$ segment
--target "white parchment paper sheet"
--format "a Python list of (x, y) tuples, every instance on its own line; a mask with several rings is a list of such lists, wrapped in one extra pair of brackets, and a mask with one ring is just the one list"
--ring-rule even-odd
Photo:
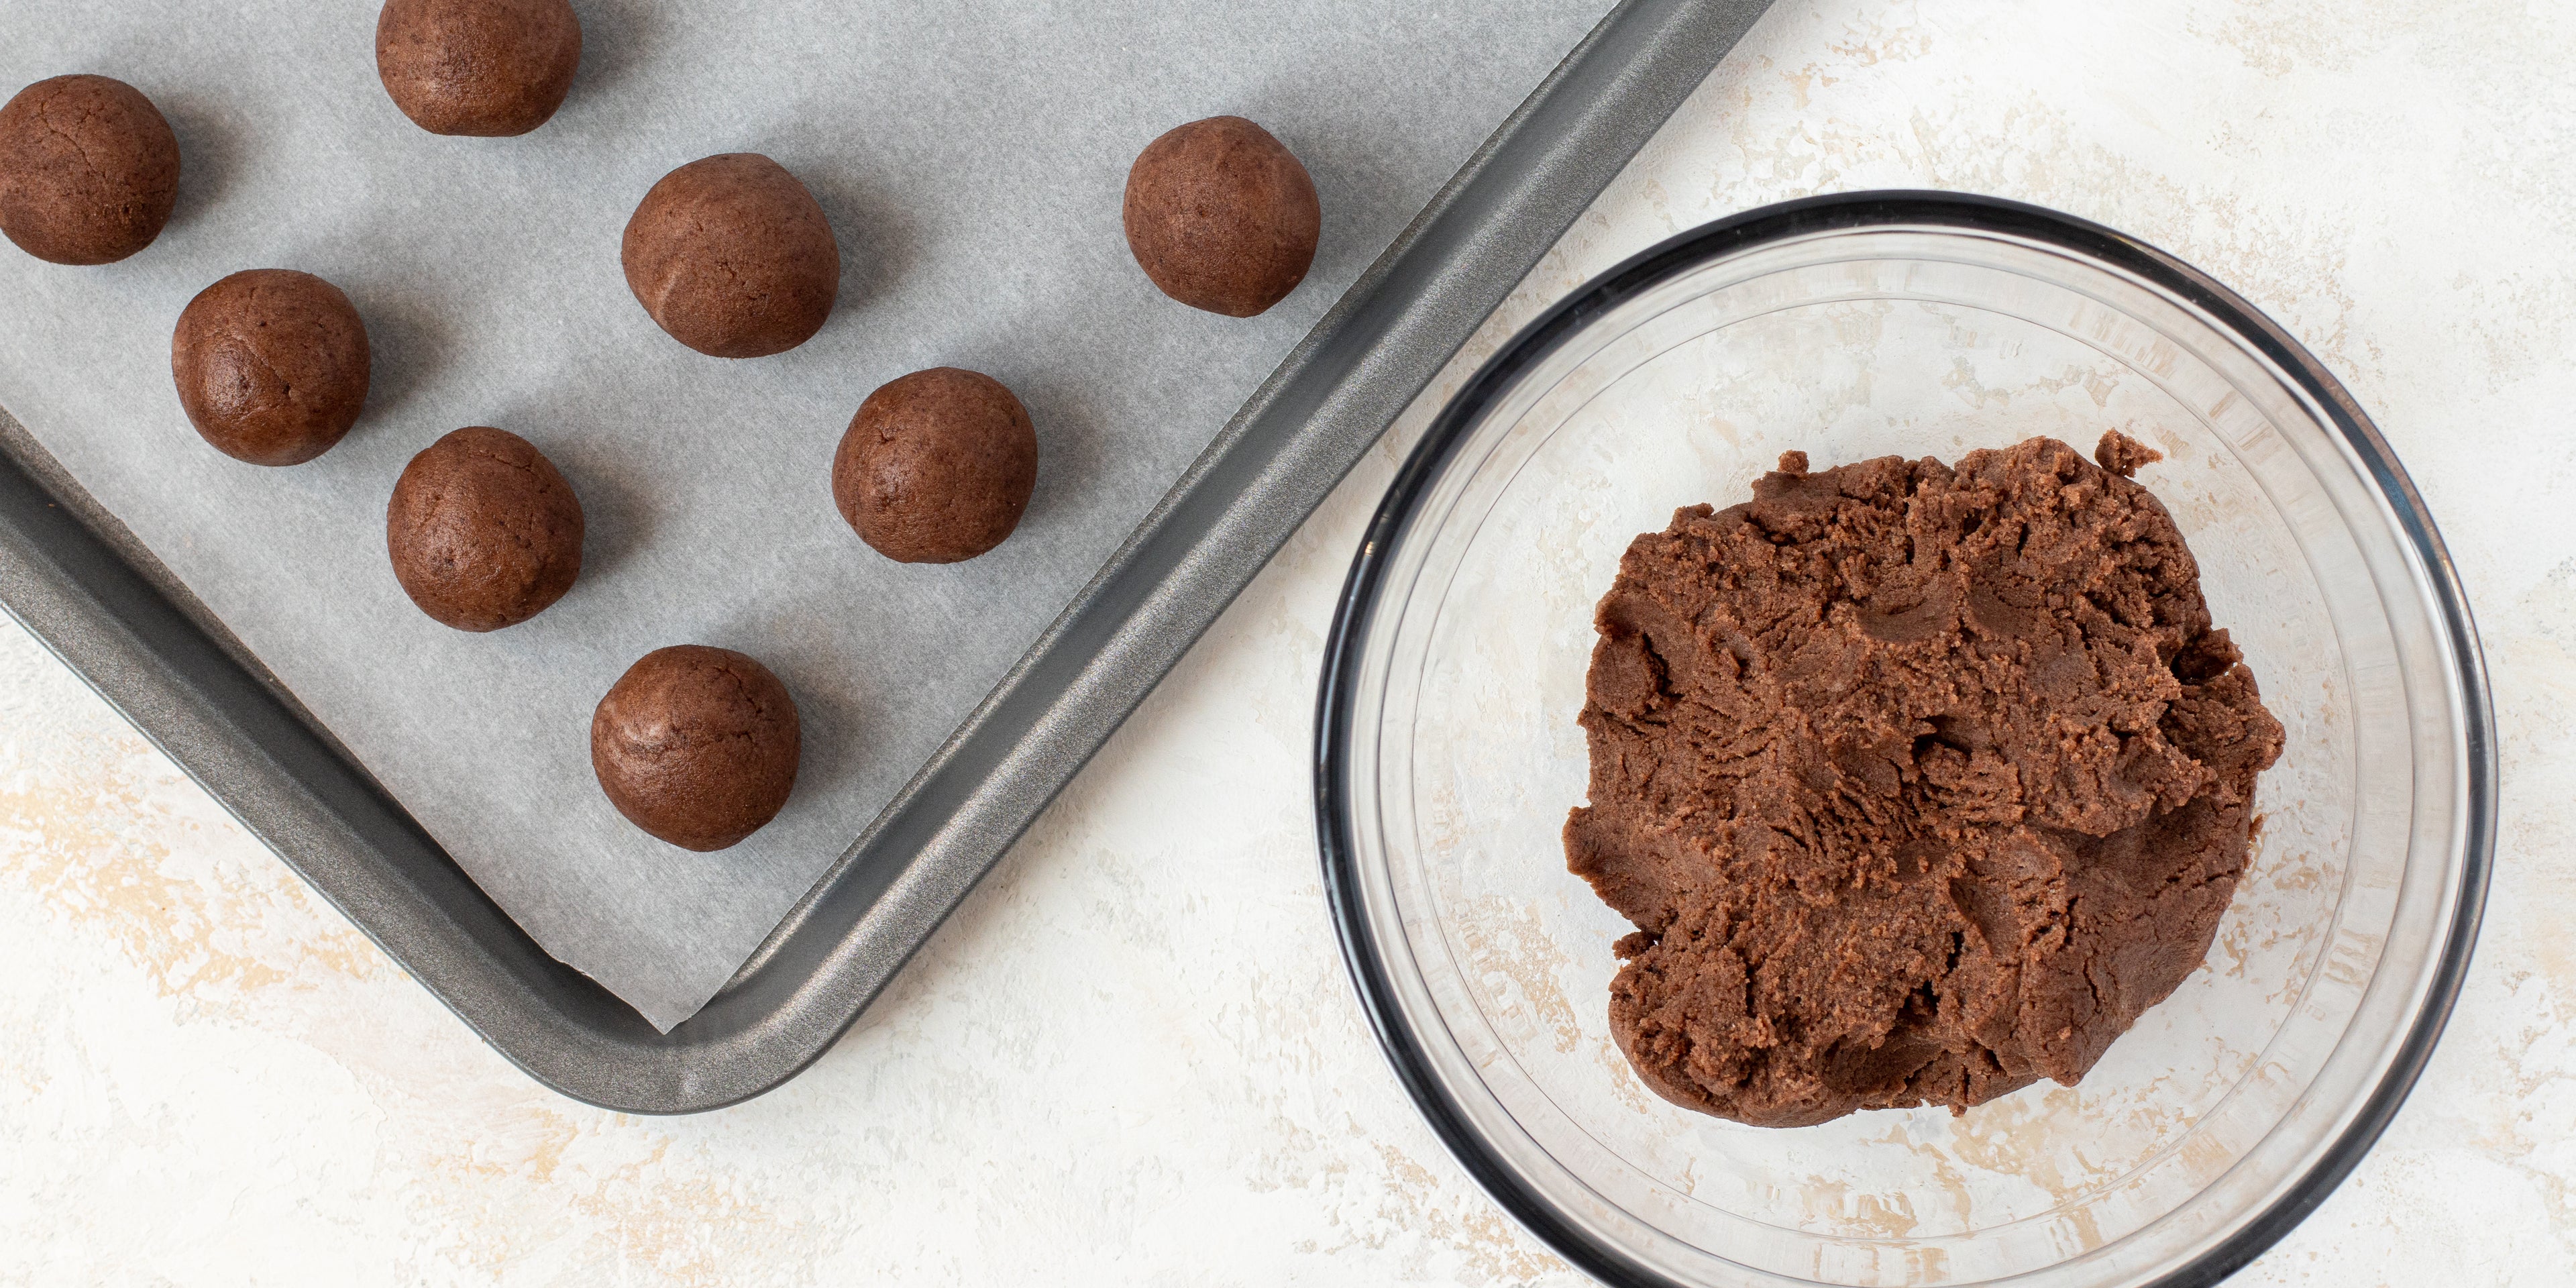
[[(409, 124), (376, 81), (371, 3), (5, 0), (0, 9), (0, 92), (74, 70), (117, 76), (156, 100), (185, 154), (179, 209), (156, 245), (113, 267), (52, 267), (0, 245), (0, 401), (175, 571), (541, 944), (669, 1028), (700, 1007), (1008, 667), (1295, 341), (1607, 7), (1607, 0), (1323, 0), (1125, 4), (699, 3), (575, 0), (586, 38), (580, 77), (556, 119), (522, 139), (440, 139)], [(623, 285), (618, 237), (645, 189), (675, 165), (728, 150), (767, 152), (807, 183), (832, 219), (846, 264), (839, 306), (824, 331), (791, 354), (740, 362), (697, 356), (658, 331)], [(807, 738), (797, 793), (775, 823), (731, 851), (699, 856), (651, 840), (614, 814), (592, 780), (586, 742), (591, 707), (626, 666), (649, 649), (683, 641), (736, 647), (777, 670), (799, 702)], [(1039, 427), (1041, 479), (1023, 527), (1000, 550), (963, 566), (906, 568), (875, 556), (837, 518), (827, 489), (830, 454), (858, 401), (888, 378), (943, 363), (987, 371), (1017, 391)], [(347, 440), (313, 464), (273, 470), (231, 462), (199, 441), (177, 406), (167, 363), (170, 328), (190, 296), (225, 273), (255, 266), (315, 271), (347, 291), (367, 321), (376, 356), (369, 410)], [(590, 523), (582, 582), (537, 620), (488, 636), (451, 632), (413, 609), (389, 573), (381, 525), (392, 481), (413, 452), (464, 424), (495, 424), (533, 440), (573, 481)], [(1325, 205), (1323, 248), (1305, 285), (1267, 316), (1245, 322), (1194, 312), (1156, 294), (1126, 253), (1118, 213), (1127, 163), (1170, 125), (1228, 111), (1262, 121), (1309, 165)]]

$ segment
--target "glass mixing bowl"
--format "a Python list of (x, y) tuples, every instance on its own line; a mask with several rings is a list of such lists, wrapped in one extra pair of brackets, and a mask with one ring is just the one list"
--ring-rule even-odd
[[(2096, 225), (2018, 203), (1938, 193), (1873, 193), (1788, 202), (1707, 226), (1641, 254), (1560, 303), (1496, 355), (1436, 421), (1390, 489), (1355, 563), (1327, 653), (1318, 730), (1319, 818), (1328, 889), (1353, 978), (1398, 1075), (1465, 1168), (1531, 1230), (1588, 1272), (1618, 1284), (2206, 1284), (2241, 1266), (2311, 1210), (2368, 1149), (2412, 1084), (2450, 1009), (2473, 945), (2490, 862), (2495, 774), (2488, 700), (2471, 622), (2429, 515), (2367, 417), (2313, 357), (2242, 299), (2174, 258)], [(2260, 784), (2257, 850), (2203, 967), (2118, 1041), (2077, 1087), (2044, 1082), (1956, 1117), (1942, 1109), (1866, 1112), (1799, 1130), (1749, 1128), (1667, 1105), (1633, 1075), (1606, 1022), (1614, 942), (1632, 928), (1565, 869), (1559, 829), (1588, 784), (1581, 711), (1596, 602), (1630, 540), (1691, 503), (1733, 504), (1787, 448), (1823, 467), (1884, 454), (1943, 457), (2048, 434), (2087, 450), (2114, 427), (2166, 454), (2138, 476), (2170, 509), (2199, 560), (2209, 607), (2242, 647), (2288, 743)]]

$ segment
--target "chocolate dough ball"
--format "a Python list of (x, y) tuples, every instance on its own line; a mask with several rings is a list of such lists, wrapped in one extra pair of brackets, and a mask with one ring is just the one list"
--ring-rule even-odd
[(406, 593), (431, 618), (456, 629), (483, 633), (526, 621), (570, 590), (581, 570), (584, 521), (579, 501), (563, 476), (541, 452), (519, 436), (496, 428), (476, 426), (454, 430), (415, 456), (400, 474), (387, 510), (386, 538), (393, 571)]
[(262, 269), (232, 273), (198, 294), (182, 312), (172, 338), (172, 366), (181, 406), (205, 440), (231, 457), (254, 464), (284, 466), (311, 460), (338, 442), (360, 414), (369, 387), (370, 349), (363, 322), (345, 294), (322, 278), (294, 270)]
[(651, 316), (671, 337), (704, 354), (732, 358), (762, 357), (794, 348), (820, 330), (835, 301), (841, 268), (833, 233), (820, 206), (797, 177), (764, 155), (743, 153), (712, 156), (681, 166), (658, 181), (640, 203), (624, 232), (621, 257), (629, 287)]
[(1124, 200), (1124, 227), (1131, 251), (1150, 279), (1169, 296), (1194, 307), (1238, 318), (1257, 315), (1289, 295), (1309, 270), (1320, 235), (1320, 206), (1310, 175), (1292, 153), (1259, 125), (1240, 117), (1221, 116), (1182, 125), (1149, 143), (1131, 167)]
[(973, 558), (1000, 544), (1015, 529), (1030, 499), (1037, 472), (1037, 445), (1032, 422), (1019, 400), (1002, 383), (980, 373), (945, 367), (908, 374), (879, 388), (863, 401), (835, 452), (832, 491), (841, 514), (867, 543), (893, 560), (918, 563), (948, 563)]
[(628, 820), (661, 840), (697, 852), (734, 846), (773, 818), (789, 798), (799, 765), (800, 729), (796, 707), (781, 682), (757, 661), (739, 652), (707, 646), (684, 645), (657, 649), (634, 664), (601, 700), (594, 715), (590, 744), (595, 773), (610, 801)]
[(102, 75), (58, 76), (29, 85), (0, 108), (0, 233), (32, 256), (61, 265), (98, 265), (123, 259), (150, 245), (165, 225), (175, 202), (181, 160), (170, 126), (149, 99), (129, 85)]
[(387, 0), (380, 12), (376, 35), (376, 55), (381, 82), (398, 108), (421, 128), (435, 134), (491, 137), (527, 134), (550, 119), (566, 97), (581, 57), (581, 24), (567, 0)]

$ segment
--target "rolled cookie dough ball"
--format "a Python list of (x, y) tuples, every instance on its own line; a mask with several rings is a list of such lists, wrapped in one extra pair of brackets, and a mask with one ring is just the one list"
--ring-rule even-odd
[(581, 568), (585, 519), (573, 490), (553, 464), (528, 441), (501, 429), (477, 426), (454, 430), (414, 457), (399, 476), (387, 510), (386, 535), (393, 572), (407, 594), (429, 617), (456, 629), (483, 633), (526, 621), (570, 590)]
[(29, 85), (0, 108), (0, 233), (31, 255), (61, 265), (96, 265), (124, 259), (150, 244), (165, 225), (174, 205), (180, 168), (179, 148), (170, 126), (149, 99), (129, 85), (102, 75), (58, 76)]
[(172, 371), (183, 410), (206, 441), (228, 455), (253, 464), (284, 466), (311, 460), (338, 442), (360, 414), (369, 387), (370, 349), (363, 323), (345, 294), (323, 279), (295, 270), (261, 269), (233, 273), (200, 292), (183, 310), (172, 339)]
[(860, 406), (836, 452), (831, 485), (840, 513), (867, 543), (890, 558), (915, 563), (955, 563), (987, 552), (1009, 536), (1027, 508), (1037, 473), (1037, 444), (1031, 419), (1012, 391), (986, 375), (956, 368), (938, 368), (905, 375), (873, 392)]
[(819, 331), (834, 305), (842, 267), (831, 228), (819, 204), (795, 176), (765, 155), (743, 153), (712, 156), (680, 167), (658, 181), (640, 203), (623, 235), (622, 262), (630, 289), (655, 321), (672, 337), (703, 354), (732, 358), (762, 357), (794, 348)]
[(376, 35), (376, 55), (381, 82), (398, 108), (424, 130), (440, 135), (513, 136), (528, 133), (549, 120), (566, 97), (581, 58), (581, 24), (567, 0), (387, 0), (380, 12)]
[(1320, 234), (1320, 205), (1308, 171), (1284, 145), (1254, 122), (1239, 117), (1220, 116), (1180, 126), (1151, 142), (1132, 165), (1124, 197), (1124, 227), (1131, 251), (1150, 279), (1168, 296), (1194, 307), (1239, 318), (1259, 314), (1289, 295), (1310, 268)]
[(796, 707), (781, 682), (759, 662), (739, 652), (707, 646), (685, 645), (657, 649), (632, 665), (595, 709), (590, 747), (596, 776), (611, 803), (630, 821), (661, 840), (694, 851), (719, 851), (743, 840), (773, 818), (789, 798), (799, 765), (800, 729)]

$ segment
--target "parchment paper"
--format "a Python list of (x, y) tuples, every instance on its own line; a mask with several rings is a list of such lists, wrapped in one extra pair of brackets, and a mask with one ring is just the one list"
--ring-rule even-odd
[[(1126, 4), (696, 3), (578, 0), (586, 50), (569, 102), (551, 123), (522, 139), (440, 139), (402, 118), (374, 76), (372, 3), (5, 0), (0, 92), (72, 70), (109, 74), (143, 89), (172, 121), (185, 155), (179, 209), (158, 243), (118, 266), (52, 267), (0, 245), (0, 402), (191, 588), (539, 942), (668, 1029), (700, 1007), (1042, 629), (1275, 363), (1603, 11), (1609, 0), (1321, 0)], [(802, 178), (832, 218), (846, 264), (839, 306), (821, 335), (789, 354), (740, 362), (698, 356), (658, 331), (623, 285), (618, 238), (635, 202), (669, 168), (727, 150), (767, 152)], [(680, 641), (732, 646), (765, 660), (795, 693), (807, 736), (797, 793), (776, 822), (733, 850), (699, 856), (653, 841), (615, 815), (592, 780), (585, 739), (596, 699), (643, 652)], [(907, 568), (874, 555), (837, 518), (828, 491), (829, 457), (858, 401), (888, 378), (942, 363), (986, 371), (1017, 391), (1039, 427), (1042, 473), (1026, 521), (1003, 548), (966, 565)], [(188, 298), (226, 272), (255, 267), (303, 268), (341, 286), (365, 316), (376, 356), (369, 410), (346, 441), (315, 462), (283, 470), (233, 463), (197, 438), (177, 406), (168, 366), (169, 330)], [(534, 621), (487, 636), (455, 633), (417, 612), (392, 578), (383, 545), (384, 502), (403, 463), (450, 428), (495, 424), (536, 442), (572, 480), (590, 523), (582, 580)], [(1306, 161), (1324, 201), (1324, 244), (1306, 284), (1270, 314), (1245, 322), (1195, 312), (1156, 294), (1125, 250), (1118, 213), (1127, 163), (1162, 129), (1224, 111), (1260, 120)]]

